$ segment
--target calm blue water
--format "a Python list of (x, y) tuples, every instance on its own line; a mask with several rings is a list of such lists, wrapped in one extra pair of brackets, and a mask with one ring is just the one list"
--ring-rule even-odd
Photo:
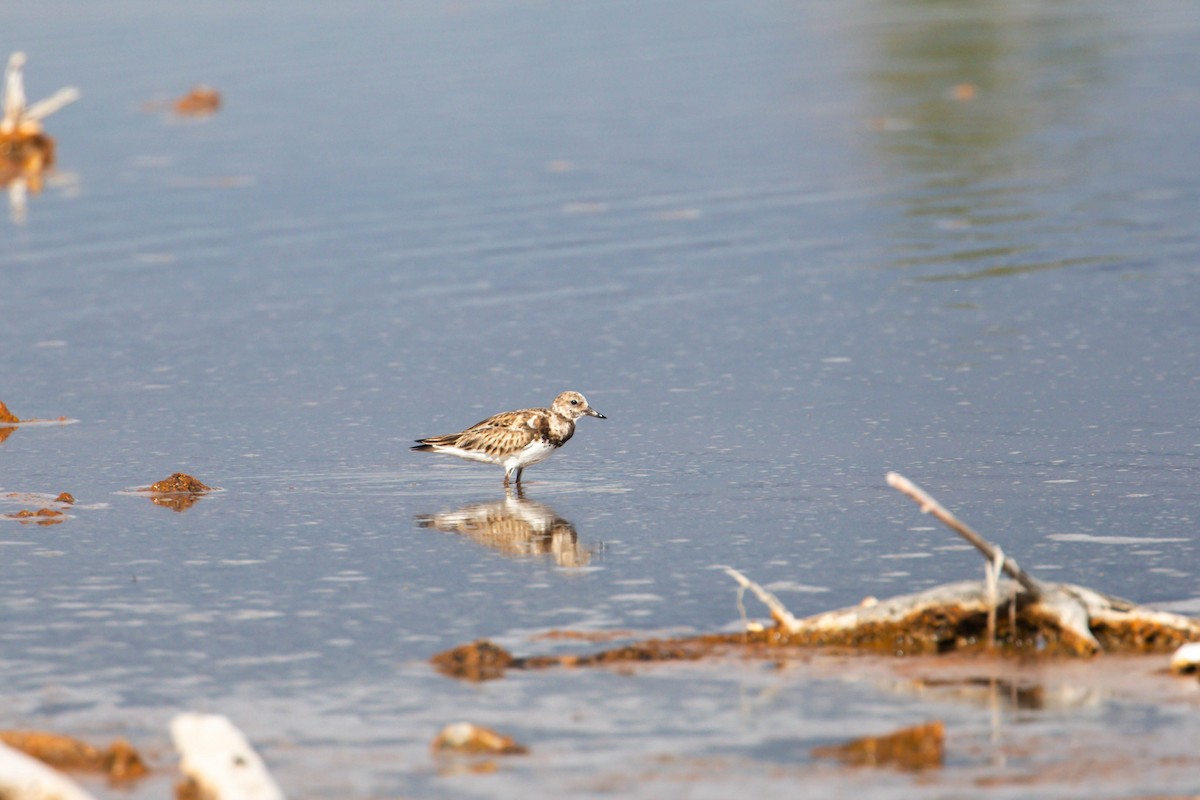
[[(4, 10), (0, 46), (27, 51), (30, 99), (76, 84), (84, 98), (47, 121), (59, 147), (59, 175), (18, 220), (0, 221), (0, 398), (20, 417), (71, 417), (77, 424), (20, 428), (0, 445), (0, 492), (71, 493), (80, 501), (65, 524), (38, 528), (0, 519), (0, 680), (11, 725), (131, 732), (166, 749), (165, 720), (185, 707), (231, 713), (263, 748), (291, 796), (522, 795), (528, 791), (661, 795), (662, 784), (611, 778), (655, 769), (638, 754), (734, 759), (713, 786), (772, 793), (809, 773), (758, 774), (780, 735), (820, 744), (805, 718), (905, 724), (930, 715), (910, 698), (772, 673), (529, 676), (468, 688), (435, 676), (423, 662), (438, 650), (484, 636), (524, 653), (564, 646), (529, 640), (546, 629), (713, 630), (737, 621), (735, 586), (713, 566), (737, 565), (803, 614), (979, 574), (979, 559), (882, 483), (889, 468), (915, 479), (1037, 574), (1151, 602), (1200, 602), (1196, 316), (1200, 22), (1189, 3), (849, 3), (440, 3), (169, 7), (134, 1), (91, 9), (55, 2)], [(585, 419), (564, 451), (526, 472), (528, 505), (505, 509), (499, 469), (409, 452), (410, 439), (458, 429), (496, 411), (545, 404), (567, 387), (584, 392), (608, 420)], [(439, 726), (464, 716), (511, 729), (552, 756), (475, 781), (440, 777), (423, 749)], [(558, 521), (556, 541), (524, 545), (421, 527), (417, 518), (487, 505)], [(127, 491), (181, 470), (223, 490), (179, 514)], [(205, 82), (224, 93), (220, 113), (195, 121), (143, 109)], [(745, 687), (802, 703), (813, 692), (845, 692), (841, 702), (791, 717), (771, 702), (738, 711)], [(829, 779), (837, 791), (887, 786), (888, 775)], [(3, 513), (31, 506), (22, 498), (0, 498)], [(1152, 733), (1180, 724), (1137, 718)]]

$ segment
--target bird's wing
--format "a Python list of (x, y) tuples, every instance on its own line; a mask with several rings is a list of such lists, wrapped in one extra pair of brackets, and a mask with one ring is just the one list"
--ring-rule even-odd
[(481, 426), (477, 425), (460, 434), (454, 443), (459, 448), (479, 451), (489, 455), (499, 457), (518, 452), (538, 438), (537, 432), (534, 428), (527, 425), (519, 427), (497, 426)]

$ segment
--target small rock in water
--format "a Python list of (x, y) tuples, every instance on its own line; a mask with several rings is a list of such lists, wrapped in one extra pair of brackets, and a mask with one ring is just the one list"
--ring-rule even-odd
[(1172, 656), (1170, 667), (1172, 671), (1181, 674), (1194, 674), (1200, 671), (1200, 642), (1193, 642), (1180, 646)]

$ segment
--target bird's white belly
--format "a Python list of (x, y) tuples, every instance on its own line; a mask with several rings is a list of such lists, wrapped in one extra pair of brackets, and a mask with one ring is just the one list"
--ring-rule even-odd
[(557, 448), (553, 445), (545, 441), (534, 441), (521, 450), (505, 458), (502, 463), (506, 470), (517, 468), (523, 468), (541, 462), (550, 456)]

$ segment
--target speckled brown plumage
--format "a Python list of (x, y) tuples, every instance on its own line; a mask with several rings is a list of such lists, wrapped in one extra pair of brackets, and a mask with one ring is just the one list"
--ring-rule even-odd
[(540, 462), (566, 443), (574, 434), (576, 420), (583, 416), (606, 417), (591, 407), (582, 394), (571, 390), (559, 394), (549, 408), (534, 408), (502, 412), (479, 422), (460, 432), (418, 439), (412, 450), (445, 453), (467, 459), (504, 466), (506, 487), (513, 481), (519, 484), (524, 467)]

